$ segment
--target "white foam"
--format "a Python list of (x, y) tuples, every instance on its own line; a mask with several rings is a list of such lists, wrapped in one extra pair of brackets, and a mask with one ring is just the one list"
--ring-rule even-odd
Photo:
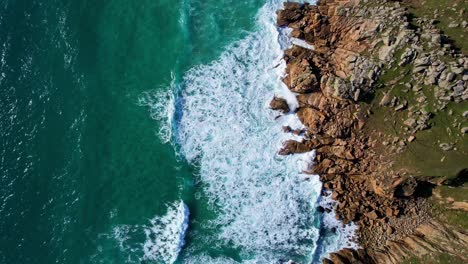
[[(185, 243), (185, 234), (188, 228), (189, 218), (189, 212), (188, 208), (182, 200), (169, 205), (166, 214), (162, 216), (157, 216), (151, 219), (147, 225), (120, 225), (113, 228), (112, 235), (113, 239), (117, 241), (120, 251), (126, 254), (128, 263), (140, 263), (146, 261), (154, 261), (158, 263), (173, 264), (176, 260), (178, 255)], [(145, 241), (141, 242), (139, 238), (145, 236)]]
[(282, 124), (303, 127), (293, 114), (275, 120), (277, 113), (268, 108), (268, 103), (274, 95), (280, 93), (287, 96), (292, 105), (297, 104), (280, 80), (286, 66), (282, 58), (283, 53), (278, 42), (279, 36), (275, 23), (275, 12), (281, 6), (278, 0), (264, 6), (257, 17), (258, 23), (258, 30), (240, 41), (227, 48), (218, 59), (209, 64), (196, 67), (188, 71), (183, 79), (182, 88), (182, 114), (177, 123), (177, 138), (181, 151), (188, 161), (198, 165), (200, 170), (199, 178), (204, 184), (204, 192), (208, 196), (210, 205), (218, 214), (215, 224), (221, 226), (218, 239), (226, 244), (230, 242), (243, 250), (245, 256), (255, 255), (257, 259), (263, 257), (269, 261), (276, 261), (280, 257), (291, 255), (309, 256), (314, 250), (318, 235), (318, 226), (314, 226), (314, 208), (321, 186), (317, 178), (306, 180), (300, 174), (304, 167), (304, 163), (311, 155), (280, 156), (276, 154), (284, 140), (293, 137), (282, 132)]
[[(204, 195), (208, 197), (210, 207), (217, 212), (217, 218), (209, 224), (221, 227), (215, 241), (210, 241), (214, 245), (232, 245), (241, 251), (243, 263), (271, 263), (288, 256), (302, 256), (301, 261), (310, 262), (346, 246), (354, 230), (352, 225), (339, 229), (338, 235), (329, 239), (318, 249), (320, 222), (315, 211), (322, 185), (318, 177), (302, 174), (306, 170), (310, 169), (315, 153), (311, 152), (299, 155), (281, 156), (276, 154), (286, 139), (302, 139), (282, 131), (282, 126), (289, 125), (294, 129), (305, 128), (293, 113), (277, 117), (278, 113), (268, 109), (269, 101), (276, 95), (286, 98), (293, 112), (298, 106), (297, 99), (281, 81), (286, 69), (282, 50), (295, 43), (288, 35), (291, 29), (283, 28), (278, 30), (275, 25), (275, 13), (282, 5), (280, 0), (271, 0), (261, 9), (257, 17), (258, 29), (227, 48), (218, 59), (207, 65), (201, 65), (193, 68), (186, 73), (177, 88), (181, 90), (180, 98), (174, 99), (175, 83), (170, 84), (172, 91), (165, 93), (147, 94), (140, 103), (151, 106), (153, 118), (161, 122), (164, 142), (172, 138), (178, 144), (181, 154), (190, 162), (199, 168), (198, 180), (202, 183)], [(235, 261), (224, 257), (214, 258), (203, 254), (187, 256), (183, 263), (230, 263)], [(323, 215), (324, 226), (342, 227), (331, 215)], [(173, 135), (167, 128), (173, 128)], [(174, 107), (170, 104), (182, 103)]]
[(296, 38), (291, 38), (292, 45), (293, 44), (297, 46), (303, 47), (303, 48), (311, 50), (315, 50), (315, 47), (312, 45), (308, 43), (304, 40)]
[(184, 237), (188, 227), (189, 215), (188, 207), (181, 201), (178, 204), (176, 203), (169, 207), (168, 212), (162, 217), (156, 217), (150, 220), (151, 225), (145, 229), (146, 240), (143, 246), (144, 254), (143, 260), (162, 261), (165, 263), (173, 263), (176, 261), (177, 257), (185, 242)]
[(171, 84), (170, 89), (160, 89), (143, 93), (138, 99), (138, 104), (142, 106), (149, 106), (151, 118), (159, 122), (159, 129), (157, 133), (158, 136), (163, 143), (169, 143), (172, 137), (172, 131), (173, 119), (175, 111), (175, 104), (173, 91), (175, 90), (175, 78), (173, 73), (171, 73)]

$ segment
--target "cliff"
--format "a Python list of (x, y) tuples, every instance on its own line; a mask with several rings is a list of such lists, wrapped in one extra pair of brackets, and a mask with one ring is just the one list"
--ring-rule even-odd
[[(345, 223), (354, 222), (359, 226), (358, 236), (363, 249), (357, 251), (346, 249), (331, 255), (324, 263), (400, 263), (414, 258), (421, 259), (429, 255), (447, 254), (461, 263), (468, 260), (466, 250), (468, 246), (466, 224), (467, 196), (461, 194), (456, 201), (450, 191), (444, 198), (440, 193), (450, 187), (464, 191), (468, 165), (468, 120), (468, 57), (463, 54), (465, 47), (459, 46), (440, 30), (434, 19), (414, 16), (412, 2), (349, 0), (320, 1), (315, 5), (288, 3), (278, 13), (278, 26), (292, 28), (291, 38), (304, 41), (308, 45), (293, 45), (284, 55), (287, 66), (284, 82), (297, 96), (299, 107), (296, 114), (307, 129), (305, 141), (286, 141), (279, 154), (286, 155), (305, 152), (315, 149), (317, 153), (315, 165), (308, 173), (321, 175), (325, 190), (332, 190), (332, 198), (337, 201), (337, 217)], [(270, 106), (285, 113), (290, 111), (284, 99), (274, 98)], [(458, 224), (439, 216), (453, 210), (462, 213)], [(462, 35), (466, 33), (466, 22), (460, 21), (457, 26)], [(466, 10), (468, 3), (457, 0), (459, 10)]]

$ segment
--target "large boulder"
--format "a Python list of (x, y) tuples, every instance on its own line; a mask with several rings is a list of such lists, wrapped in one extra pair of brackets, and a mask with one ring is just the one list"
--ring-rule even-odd
[(317, 110), (312, 108), (302, 108), (298, 111), (297, 115), (300, 120), (308, 129), (308, 130), (314, 134), (317, 134), (321, 132), (323, 124), (326, 119), (326, 115), (320, 111)]
[(307, 60), (304, 59), (300, 61), (295, 60), (290, 63), (287, 70), (288, 71), (288, 75), (284, 80), (287, 85), (291, 91), (298, 93), (308, 93), (316, 91), (319, 91), (320, 85), (317, 76), (312, 72), (312, 67)]
[(288, 113), (290, 110), (289, 106), (286, 100), (282, 98), (278, 97), (275, 96), (270, 103), (270, 107), (271, 109), (279, 111), (283, 113)]
[(303, 17), (303, 13), (301, 9), (301, 4), (299, 3), (288, 2), (284, 4), (284, 9), (278, 11), (277, 20), (277, 25), (281, 27), (286, 26), (291, 23), (299, 20)]

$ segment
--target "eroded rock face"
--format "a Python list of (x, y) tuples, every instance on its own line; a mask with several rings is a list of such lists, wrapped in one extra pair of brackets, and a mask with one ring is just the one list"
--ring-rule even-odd
[(279, 111), (283, 113), (287, 113), (290, 112), (290, 109), (288, 104), (286, 100), (282, 98), (278, 97), (275, 96), (270, 103), (270, 107), (271, 109)]
[[(428, 222), (427, 205), (423, 200), (413, 196), (418, 184), (410, 177), (386, 171), (387, 166), (373, 150), (380, 142), (380, 138), (372, 138), (362, 133), (367, 115), (356, 103), (373, 90), (384, 63), (391, 59), (397, 44), (412, 36), (410, 31), (405, 29), (405, 10), (401, 8), (391, 9), (393, 17), (401, 19), (402, 31), (396, 35), (383, 35), (380, 39), (376, 39), (383, 27), (381, 20), (389, 19), (386, 10), (375, 9), (372, 14), (360, 5), (360, 0), (350, 0), (336, 1), (318, 1), (317, 6), (293, 3), (285, 3), (284, 10), (278, 11), (278, 25), (293, 28), (292, 36), (301, 39), (314, 46), (313, 50), (295, 46), (285, 52), (284, 58), (287, 63), (286, 76), (283, 80), (290, 90), (296, 93), (299, 104), (297, 116), (306, 127), (309, 140), (285, 142), (279, 154), (286, 155), (316, 150), (316, 163), (309, 173), (319, 174), (325, 190), (332, 190), (332, 197), (337, 203), (336, 211), (337, 217), (345, 223), (354, 222), (360, 226), (358, 234), (365, 251), (346, 249), (331, 255), (324, 263), (391, 263), (386, 258), (393, 254), (381, 248), (389, 241), (401, 241), (415, 233), (416, 228)], [(418, 52), (409, 48), (401, 56), (404, 65), (415, 61), (418, 66), (427, 68), (428, 59), (418, 57)], [(401, 101), (399, 107), (389, 94), (380, 103), (385, 106), (392, 106), (400, 110), (408, 105)], [(377, 61), (365, 55), (369, 49), (375, 49), (378, 42), (384, 42), (383, 46), (379, 47), (378, 54), (381, 61)], [(392, 261), (403, 258), (398, 252), (396, 256), (391, 256)], [(419, 120), (415, 120), (417, 126)]]
[[(420, 225), (409, 235), (402, 239), (389, 241), (379, 249), (344, 249), (330, 255), (329, 259), (324, 259), (321, 263), (331, 263), (335, 264), (339, 263), (388, 264), (397, 264), (402, 262), (406, 259), (415, 256), (420, 257), (427, 254), (434, 253), (448, 253), (461, 259), (461, 260), (468, 261), (466, 250), (468, 247), (468, 235), (459, 231), (454, 230), (445, 224), (439, 222), (431, 221)], [(395, 230), (390, 230), (389, 233), (391, 233)]]
[(372, 86), (380, 73), (380, 66), (369, 59), (358, 54), (371, 47), (368, 38), (376, 32), (376, 26), (373, 20), (364, 18), (354, 19), (350, 16), (346, 16), (346, 12), (344, 6), (346, 2), (322, 1), (316, 6), (306, 4), (302, 5), (295, 3), (285, 3), (284, 8), (278, 14), (278, 26), (287, 26), (293, 29), (292, 36), (303, 39), (314, 46), (314, 51), (307, 50), (296, 46), (285, 52), (285, 59), (288, 63), (287, 76), (284, 81), (292, 91), (299, 93), (306, 93), (316, 91), (318, 87), (326, 95), (341, 99), (348, 99), (357, 100), (371, 90)]
[(287, 75), (283, 80), (290, 90), (296, 93), (309, 93), (315, 91), (319, 91), (320, 87), (320, 83), (318, 77), (314, 71), (314, 65), (312, 61), (312, 54), (306, 49), (300, 47), (294, 46), (293, 48), (285, 52), (285, 59), (288, 64), (286, 71)]

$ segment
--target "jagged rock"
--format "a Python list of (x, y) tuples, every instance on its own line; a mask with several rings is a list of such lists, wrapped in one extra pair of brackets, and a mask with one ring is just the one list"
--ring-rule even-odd
[(335, 146), (331, 148), (330, 147), (330, 152), (334, 155), (339, 158), (350, 160), (352, 160), (356, 158), (351, 152), (351, 151), (344, 146)]
[(430, 57), (426, 56), (418, 58), (414, 61), (414, 67), (426, 67), (430, 65), (431, 63)]
[(407, 48), (403, 54), (401, 56), (399, 66), (404, 66), (411, 62), (415, 57), (416, 55), (416, 51), (414, 49), (408, 48)]
[(299, 55), (299, 56), (289, 61), (287, 71), (287, 75), (283, 81), (285, 82), (291, 91), (298, 93), (309, 93), (314, 91), (318, 91), (320, 87), (319, 81), (316, 75), (313, 71), (312, 67), (309, 61)]
[(408, 179), (403, 179), (395, 188), (394, 195), (397, 197), (411, 197), (414, 193), (416, 189), (417, 185), (417, 181), (412, 178), (406, 178)]
[[(412, 218), (405, 226), (398, 225), (400, 218), (416, 215), (416, 208), (409, 205), (417, 200), (407, 197), (414, 195), (416, 184), (405, 175), (385, 170), (390, 166), (381, 162), (383, 158), (374, 152), (372, 148), (380, 146), (379, 141), (389, 140), (381, 135), (367, 138), (358, 128), (372, 112), (360, 108), (353, 100), (358, 100), (375, 91), (376, 81), (387, 62), (373, 61), (370, 57), (378, 55), (374, 48), (379, 44), (381, 35), (389, 35), (385, 45), (390, 45), (385, 54), (394, 63), (399, 58), (391, 58), (397, 50), (408, 47), (401, 59), (402, 65), (415, 62), (415, 72), (422, 73), (413, 76), (411, 82), (421, 84), (425, 82), (448, 87), (436, 89), (437, 98), (450, 96), (455, 100), (460, 100), (466, 93), (460, 89), (461, 85), (446, 81), (453, 65), (457, 67), (466, 63), (444, 65), (438, 58), (437, 53), (443, 50), (448, 53), (454, 47), (445, 47), (427, 54), (419, 54), (423, 51), (419, 37), (426, 34), (431, 49), (441, 44), (441, 33), (425, 27), (429, 21), (421, 22), (421, 32), (417, 32), (408, 23), (408, 11), (396, 5), (386, 5), (387, 1), (365, 9), (355, 7), (362, 1), (318, 1), (317, 6), (307, 5), (295, 6), (299, 11), (278, 16), (279, 22), (292, 28), (294, 36), (300, 37), (315, 47), (315, 51), (294, 47), (284, 52), (287, 65), (287, 75), (283, 81), (293, 91), (300, 93), (297, 97), (299, 104), (298, 117), (308, 129), (306, 133), (308, 139), (302, 142), (287, 142), (284, 153), (316, 149), (316, 163), (308, 173), (318, 173), (326, 189), (333, 189), (332, 197), (337, 203), (336, 217), (344, 222), (355, 221), (361, 227), (359, 233), (365, 241), (374, 245), (384, 246), (388, 238), (399, 239), (428, 218), (422, 213), (419, 220)], [(330, 255), (331, 262), (323, 263), (392, 263), (386, 261), (389, 256), (402, 260), (391, 249), (377, 252), (342, 251)], [(406, 131), (413, 133), (428, 126), (430, 114), (421, 111), (428, 103), (417, 85), (406, 89), (414, 88), (424, 104), (418, 104), (409, 109)], [(384, 150), (389, 152), (414, 140), (414, 136), (407, 138), (404, 134)], [(398, 100), (389, 96), (388, 101), (383, 103), (401, 110), (408, 106), (402, 97)], [(393, 84), (397, 90), (401, 80), (397, 78)], [(319, 143), (315, 149), (311, 147), (313, 139)], [(310, 75), (315, 76), (316, 81), (311, 79)], [(399, 116), (403, 113), (389, 113)]]
[(394, 229), (390, 226), (388, 226), (386, 232), (386, 234), (390, 236), (391, 235), (394, 233)]
[(297, 115), (302, 123), (308, 128), (308, 130), (315, 134), (318, 134), (322, 129), (322, 125), (326, 118), (325, 114), (315, 109), (311, 108), (302, 108), (298, 111)]
[(297, 153), (304, 153), (308, 152), (317, 147), (321, 144), (317, 141), (312, 141), (314, 140), (304, 142), (300, 142), (293, 140), (285, 140), (287, 141), (283, 142), (283, 146), (279, 152), (278, 154), (283, 155), (287, 155)]
[(279, 111), (283, 113), (288, 113), (290, 110), (289, 106), (286, 100), (282, 98), (278, 97), (275, 96), (270, 103), (270, 107), (271, 109)]
[(447, 75), (445, 80), (448, 82), (452, 82), (455, 78), (456, 76), (453, 72), (449, 72)]
[(378, 218), (378, 214), (374, 211), (372, 211), (366, 214), (366, 215), (369, 219), (376, 220)]
[(407, 107), (408, 103), (406, 100), (404, 101), (402, 101), (404, 102), (395, 107), (395, 111), (399, 111), (405, 109)]
[(299, 20), (303, 15), (301, 11), (301, 4), (299, 3), (293, 3), (289, 2), (284, 4), (284, 10), (282, 10), (278, 12), (277, 21), (277, 25), (281, 27), (287, 25), (292, 22)]

